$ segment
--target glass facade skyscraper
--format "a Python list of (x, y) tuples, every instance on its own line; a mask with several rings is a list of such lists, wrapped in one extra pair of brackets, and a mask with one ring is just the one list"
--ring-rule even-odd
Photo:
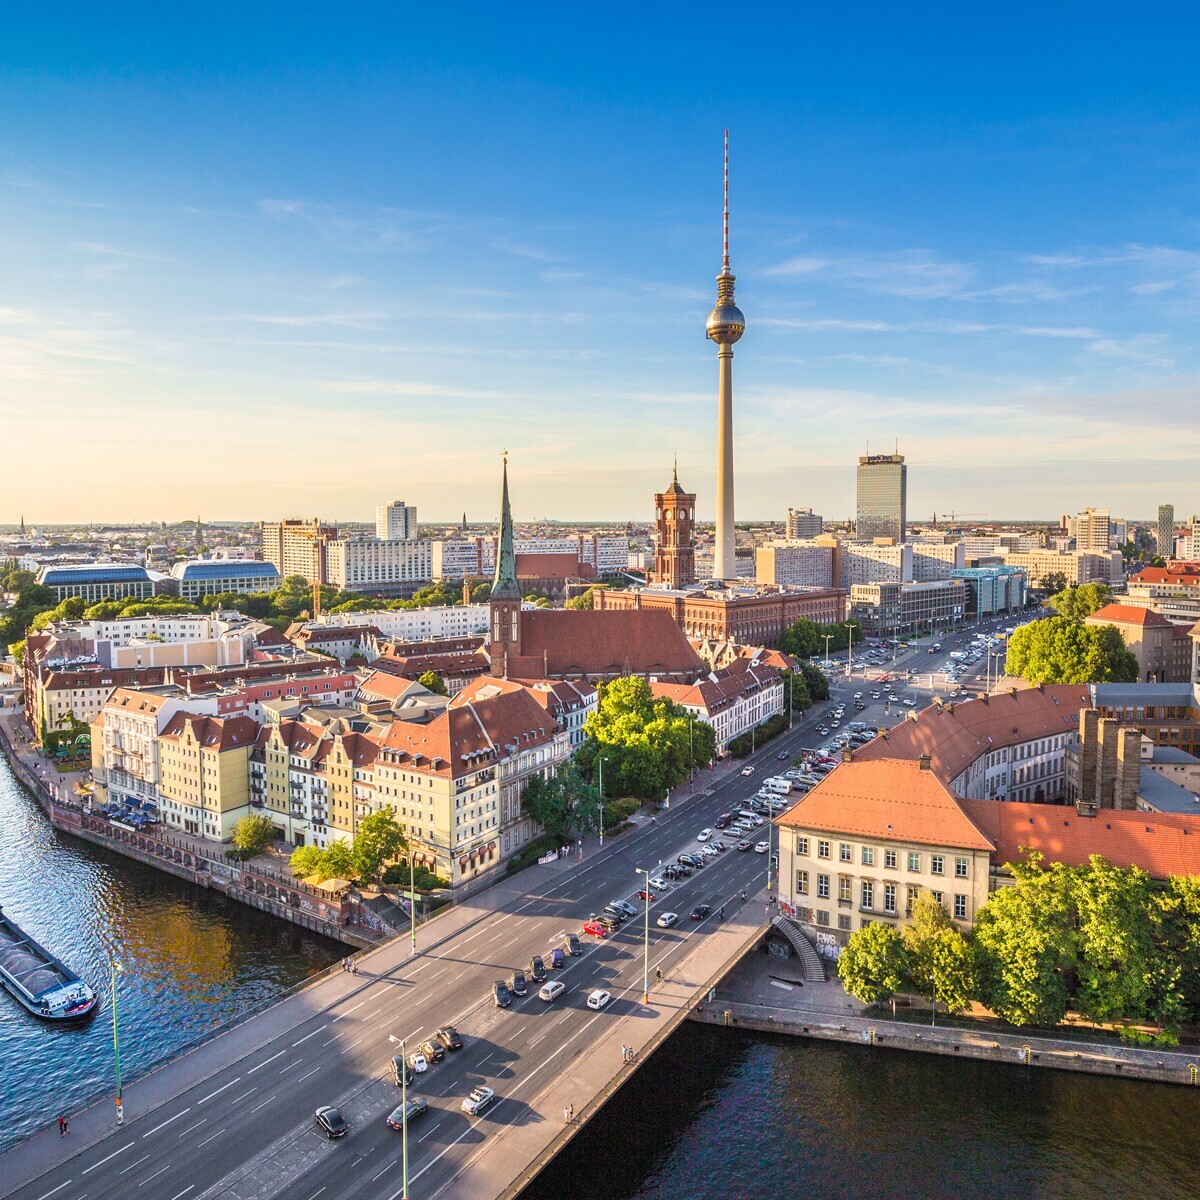
[(857, 507), (856, 534), (859, 539), (892, 538), (898, 543), (906, 540), (906, 467), (904, 457), (898, 454), (860, 456), (857, 470)]

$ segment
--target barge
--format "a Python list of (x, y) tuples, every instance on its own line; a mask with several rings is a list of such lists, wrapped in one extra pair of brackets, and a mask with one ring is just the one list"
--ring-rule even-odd
[(97, 993), (72, 970), (48, 952), (0, 910), (0, 982), (29, 1012), (43, 1019), (58, 1021), (78, 1020), (89, 1016), (99, 1003)]

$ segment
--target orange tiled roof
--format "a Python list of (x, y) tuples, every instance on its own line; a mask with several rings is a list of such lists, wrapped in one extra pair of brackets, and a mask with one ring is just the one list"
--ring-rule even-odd
[(775, 821), (782, 828), (824, 831), (834, 834), (906, 843), (991, 851), (993, 844), (967, 815), (960, 800), (931, 769), (922, 769), (918, 762), (893, 759), (842, 762), (807, 795)]
[(1138, 866), (1158, 880), (1173, 875), (1200, 875), (1200, 815), (1149, 813), (1101, 809), (1096, 817), (1082, 817), (1071, 807), (1009, 802), (969, 800), (961, 801), (963, 808), (996, 845), (993, 865), (1000, 866), (1020, 859), (1023, 846), (1041, 852), (1049, 863), (1059, 862), (1076, 867), (1088, 864), (1089, 856), (1098, 853), (1118, 867)]
[(241, 747), (252, 746), (257, 742), (260, 726), (252, 719), (245, 716), (222, 718), (179, 711), (172, 717), (163, 730), (160, 737), (170, 741), (179, 741), (188, 726), (202, 747), (222, 752)]
[(1111, 602), (1084, 619), (1088, 624), (1120, 624), (1145, 627), (1168, 627), (1172, 624), (1162, 615), (1151, 610)]

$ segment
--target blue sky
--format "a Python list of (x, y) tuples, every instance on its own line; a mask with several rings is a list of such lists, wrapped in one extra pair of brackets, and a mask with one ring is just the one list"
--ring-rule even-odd
[(733, 264), (749, 329), (735, 356), (737, 516), (778, 518), (793, 504), (841, 517), (852, 510), (855, 456), (899, 442), (909, 461), (910, 510), (1046, 517), (1092, 504), (1141, 517), (1170, 500), (1181, 514), (1200, 508), (1200, 356), (1195, 345), (1200, 306), (1200, 20), (1188, 6), (1044, 5), (757, 5), (749, 16), (727, 5), (683, 4), (451, 6), (411, 13), (393, 5), (121, 5), (119, 17), (77, 4), (8, 13), (0, 55), (0, 426), (18, 449), (0, 474), (0, 521), (281, 517), (363, 518), (388, 498), (417, 503), (422, 519), (494, 515), (500, 449), (509, 448), (517, 518), (645, 519), (675, 456), (704, 518), (713, 514), (716, 358), (702, 333), (720, 263), (721, 135), (731, 129)]

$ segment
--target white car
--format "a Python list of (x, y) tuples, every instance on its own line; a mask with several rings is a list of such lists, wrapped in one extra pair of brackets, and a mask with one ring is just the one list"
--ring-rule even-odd
[(755, 768), (752, 766), (747, 766), (742, 769), (741, 774), (746, 777), (753, 775)]
[(697, 841), (702, 842), (700, 843), (707, 842), (712, 837), (713, 831), (711, 828), (704, 828), (697, 836)]
[(428, 1063), (425, 1057), (422, 1053), (414, 1053), (409, 1055), (408, 1060), (409, 1067), (417, 1074), (423, 1073), (428, 1070)]
[(700, 853), (707, 858), (715, 858), (720, 856), (720, 853), (713, 845), (709, 844), (702, 847)]
[(595, 989), (588, 995), (586, 1003), (588, 1008), (596, 1010), (601, 1010), (611, 1001), (611, 993), (603, 989)]
[(461, 1105), (462, 1111), (472, 1116), (479, 1115), (491, 1104), (495, 1096), (494, 1090), (485, 1086), (480, 1086), (473, 1089), (469, 1096), (464, 1099)]
[(759, 841), (754, 847), (755, 853), (767, 853), (770, 849), (768, 841)]
[(656, 923), (658, 927), (665, 928), (672, 928), (678, 921), (678, 914), (673, 912), (663, 912), (658, 917)]
[(551, 1002), (561, 996), (565, 990), (565, 985), (560, 981), (555, 980), (544, 984), (539, 990), (538, 995), (540, 999), (547, 1002)]
[(659, 877), (653, 877), (648, 880), (651, 890), (656, 891), (664, 891), (669, 887), (669, 883), (666, 879)]

